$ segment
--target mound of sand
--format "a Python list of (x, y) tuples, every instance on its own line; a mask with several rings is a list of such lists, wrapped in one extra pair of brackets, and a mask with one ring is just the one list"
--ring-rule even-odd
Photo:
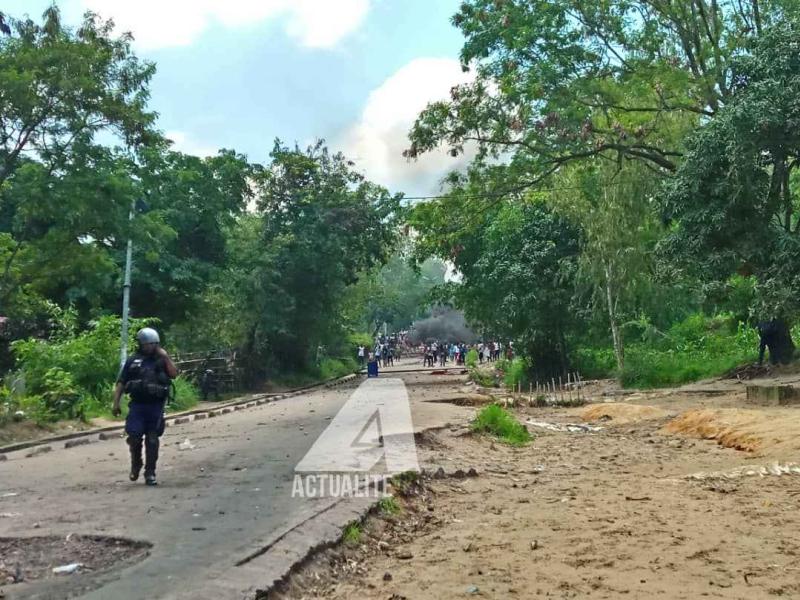
[(698, 409), (686, 411), (667, 424), (663, 429), (664, 433), (677, 434), (717, 441), (722, 446), (750, 452), (758, 451), (777, 456), (795, 456), (800, 447), (800, 411), (793, 409), (771, 409), (767, 410), (729, 408), (731, 409)]
[(668, 416), (669, 413), (657, 407), (624, 403), (603, 403), (601, 404), (593, 404), (586, 407), (581, 411), (580, 416), (584, 421), (612, 420), (614, 423), (625, 424), (639, 421), (662, 418)]

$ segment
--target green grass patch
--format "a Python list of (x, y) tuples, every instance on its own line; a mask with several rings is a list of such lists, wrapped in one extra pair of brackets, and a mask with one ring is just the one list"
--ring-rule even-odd
[(575, 370), (582, 375), (583, 380), (608, 378), (616, 376), (617, 366), (616, 359), (613, 348), (588, 348), (578, 348), (575, 353)]
[(385, 496), (379, 500), (377, 505), (378, 509), (382, 515), (393, 515), (401, 512), (401, 507), (397, 499), (393, 496)]
[[(721, 375), (741, 365), (754, 362), (758, 358), (759, 337), (755, 328), (736, 319), (731, 313), (722, 313), (712, 317), (698, 313), (672, 325), (667, 331), (659, 331), (647, 321), (627, 323), (625, 328), (627, 341), (625, 348), (625, 365), (621, 373), (617, 371), (613, 348), (579, 348), (574, 355), (575, 367), (584, 379), (618, 377), (623, 387), (652, 388), (675, 386)], [(793, 328), (792, 335), (796, 342), (800, 339), (800, 324)]]
[(173, 382), (175, 390), (175, 398), (167, 406), (167, 410), (176, 412), (188, 410), (195, 406), (199, 400), (199, 392), (193, 383), (180, 375)]
[(517, 420), (514, 416), (497, 404), (491, 404), (481, 410), (472, 424), (472, 430), (477, 433), (490, 435), (507, 444), (514, 446), (523, 446), (531, 441), (532, 437), (526, 427)]
[(528, 372), (528, 365), (525, 359), (521, 357), (517, 357), (510, 361), (504, 361), (503, 381), (506, 387), (515, 390), (519, 388), (524, 389), (528, 388), (529, 381)]
[(712, 317), (696, 314), (674, 325), (665, 333), (649, 340), (631, 344), (626, 349), (624, 370), (619, 374), (623, 387), (652, 388), (674, 386), (720, 375), (742, 364), (755, 361), (758, 353), (759, 337), (755, 329), (744, 323), (736, 322), (729, 314)]
[(484, 387), (497, 387), (497, 379), (495, 371), (483, 369), (479, 367), (473, 367), (469, 369), (469, 379), (478, 385)]
[(406, 495), (412, 488), (418, 484), (421, 475), (416, 471), (409, 470), (391, 477), (389, 482), (397, 493), (401, 495)]
[(360, 523), (354, 521), (350, 523), (344, 528), (342, 540), (345, 544), (354, 545), (360, 543), (363, 533), (363, 531)]
[(321, 361), (319, 368), (319, 376), (323, 381), (344, 376), (357, 372), (359, 368), (355, 359), (351, 358), (338, 359), (334, 358), (326, 358)]
[(325, 381), (358, 372), (359, 368), (355, 359), (351, 358), (338, 359), (334, 358), (326, 358), (321, 361), (319, 366), (305, 371), (291, 372), (278, 374), (269, 381), (279, 388), (293, 389), (311, 386)]

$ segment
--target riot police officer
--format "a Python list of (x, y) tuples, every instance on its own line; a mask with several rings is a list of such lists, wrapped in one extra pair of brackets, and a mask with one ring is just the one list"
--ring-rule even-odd
[[(128, 358), (123, 367), (116, 383), (112, 413), (117, 417), (120, 413), (120, 400), (123, 393), (128, 393), (130, 400), (125, 429), (130, 450), (131, 461), (130, 480), (137, 481), (143, 465), (146, 485), (157, 485), (155, 473), (159, 447), (159, 438), (164, 432), (164, 409), (172, 381), (177, 375), (177, 369), (165, 350), (160, 347), (160, 339), (157, 331), (151, 328), (143, 328), (137, 334), (138, 350), (134, 355)], [(146, 463), (142, 463), (142, 444), (144, 440)]]

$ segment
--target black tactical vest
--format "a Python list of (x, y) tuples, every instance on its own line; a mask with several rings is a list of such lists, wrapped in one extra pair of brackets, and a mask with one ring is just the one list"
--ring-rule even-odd
[(125, 390), (133, 400), (141, 402), (150, 402), (163, 401), (168, 397), (170, 386), (170, 379), (166, 372), (163, 358), (153, 359), (136, 355), (128, 367), (127, 382), (125, 386)]

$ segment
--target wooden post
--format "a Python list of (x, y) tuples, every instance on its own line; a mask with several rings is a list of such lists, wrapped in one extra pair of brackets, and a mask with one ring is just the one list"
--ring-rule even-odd
[(572, 394), (571, 377), (571, 375), (568, 371), (567, 376), (567, 392), (570, 404), (573, 400)]

